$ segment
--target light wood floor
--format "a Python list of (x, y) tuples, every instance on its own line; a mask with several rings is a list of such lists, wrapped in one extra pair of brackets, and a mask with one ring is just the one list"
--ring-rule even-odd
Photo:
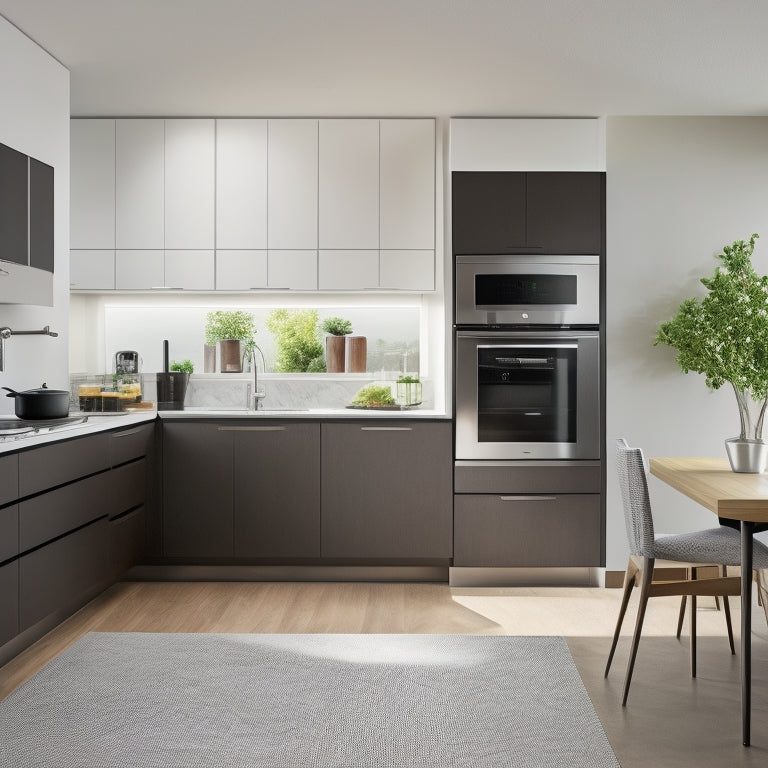
[[(631, 603), (624, 632), (609, 679), (603, 679), (603, 670), (618, 609), (620, 590), (576, 588), (452, 589), (445, 584), (172, 582), (118, 583), (0, 669), (0, 700), (88, 631), (158, 632), (389, 633), (435, 633), (565, 635), (583, 680), (622, 768), (768, 766), (768, 634), (762, 610), (754, 612), (753, 654), (753, 746), (746, 750), (740, 743), (739, 660), (728, 652), (723, 614), (715, 610), (712, 599), (701, 598), (698, 614), (699, 658), (697, 679), (689, 677), (687, 636), (678, 641), (674, 637), (680, 599), (661, 597), (650, 602), (627, 709), (620, 706), (620, 694), (635, 605)], [(739, 622), (738, 600), (731, 600), (736, 630)]]

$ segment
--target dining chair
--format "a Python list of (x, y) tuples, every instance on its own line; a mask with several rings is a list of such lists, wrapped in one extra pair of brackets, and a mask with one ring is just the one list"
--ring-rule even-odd
[[(630, 447), (624, 438), (617, 441), (617, 465), (630, 555), (626, 572), (619, 615), (605, 671), (607, 678), (632, 590), (639, 582), (640, 596), (635, 628), (632, 639), (622, 698), (622, 707), (626, 704), (648, 599), (652, 597), (681, 595), (691, 597), (692, 609), (690, 647), (692, 676), (696, 676), (695, 596), (722, 596), (726, 602), (728, 595), (740, 595), (740, 576), (725, 576), (724, 566), (740, 566), (740, 535), (738, 531), (727, 526), (657, 537), (655, 533), (642, 449)], [(654, 567), (662, 565), (691, 569), (692, 578), (672, 581), (653, 581)], [(768, 548), (756, 539), (753, 547), (754, 569), (760, 571), (768, 567)], [(722, 569), (718, 577), (701, 579), (695, 578), (697, 569), (705, 566), (716, 566)], [(764, 581), (761, 577), (757, 583), (765, 601)], [(727, 621), (732, 648), (732, 635), (728, 612)]]

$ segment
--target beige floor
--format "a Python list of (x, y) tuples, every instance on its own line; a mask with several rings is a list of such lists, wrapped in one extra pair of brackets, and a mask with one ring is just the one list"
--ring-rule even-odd
[[(603, 671), (618, 607), (620, 590), (566, 588), (452, 589), (442, 584), (279, 583), (119, 583), (0, 669), (1, 699), (87, 631), (232, 632), (378, 632), (564, 635), (596, 710), (623, 768), (768, 766), (768, 632), (762, 610), (754, 612), (753, 747), (741, 747), (739, 660), (728, 652), (723, 613), (714, 609), (714, 600), (701, 598), (698, 614), (699, 668), (696, 680), (689, 678), (687, 636), (678, 642), (674, 637), (680, 599), (659, 597), (650, 603), (628, 705), (619, 705), (628, 642), (622, 639), (610, 677), (605, 681)], [(628, 637), (635, 615), (632, 601), (624, 634)], [(736, 630), (739, 619), (737, 601), (732, 600)]]

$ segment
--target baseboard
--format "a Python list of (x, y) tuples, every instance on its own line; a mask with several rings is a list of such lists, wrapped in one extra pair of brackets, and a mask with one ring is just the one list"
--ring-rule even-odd
[(528, 586), (551, 587), (596, 587), (602, 585), (602, 568), (578, 567), (567, 568), (563, 567), (541, 568), (451, 567), (449, 571), (449, 583), (451, 587), (521, 587)]

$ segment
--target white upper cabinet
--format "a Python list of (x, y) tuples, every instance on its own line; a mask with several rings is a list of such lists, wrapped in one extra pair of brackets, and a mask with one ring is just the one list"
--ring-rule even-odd
[(164, 254), (162, 250), (150, 250), (146, 249), (136, 250), (117, 250), (115, 257), (115, 288), (119, 290), (146, 290), (166, 288), (164, 273)]
[(218, 249), (216, 253), (216, 290), (223, 290), (248, 291), (246, 290), (267, 288), (267, 250), (224, 250)]
[(435, 123), (433, 119), (382, 119), (380, 126), (380, 249), (397, 249), (430, 250), (435, 248)]
[(165, 287), (172, 289), (199, 290), (213, 290), (215, 286), (214, 271), (214, 250), (203, 250), (197, 249), (191, 250), (175, 249), (165, 251), (164, 278)]
[(115, 247), (119, 249), (163, 249), (165, 245), (164, 204), (164, 148), (165, 121), (161, 119), (117, 119), (116, 124), (115, 180)]
[(214, 249), (215, 179), (215, 121), (211, 119), (174, 119), (165, 121), (165, 249)]
[(218, 119), (216, 123), (216, 248), (232, 250), (267, 248), (267, 119)]
[(327, 119), (319, 122), (319, 248), (324, 249), (379, 249), (379, 121), (371, 119)]
[(268, 121), (268, 245), (270, 249), (317, 249), (318, 202), (318, 121), (314, 119), (277, 119)]
[(316, 290), (318, 286), (318, 255), (316, 250), (280, 250), (268, 252), (268, 287), (273, 290)]
[(85, 119), (71, 121), (70, 139), (71, 151), (70, 220), (70, 248), (75, 249), (115, 249), (115, 119)]
[(322, 290), (357, 290), (374, 289), (379, 287), (379, 250), (346, 250), (323, 250), (319, 251), (318, 287)]

